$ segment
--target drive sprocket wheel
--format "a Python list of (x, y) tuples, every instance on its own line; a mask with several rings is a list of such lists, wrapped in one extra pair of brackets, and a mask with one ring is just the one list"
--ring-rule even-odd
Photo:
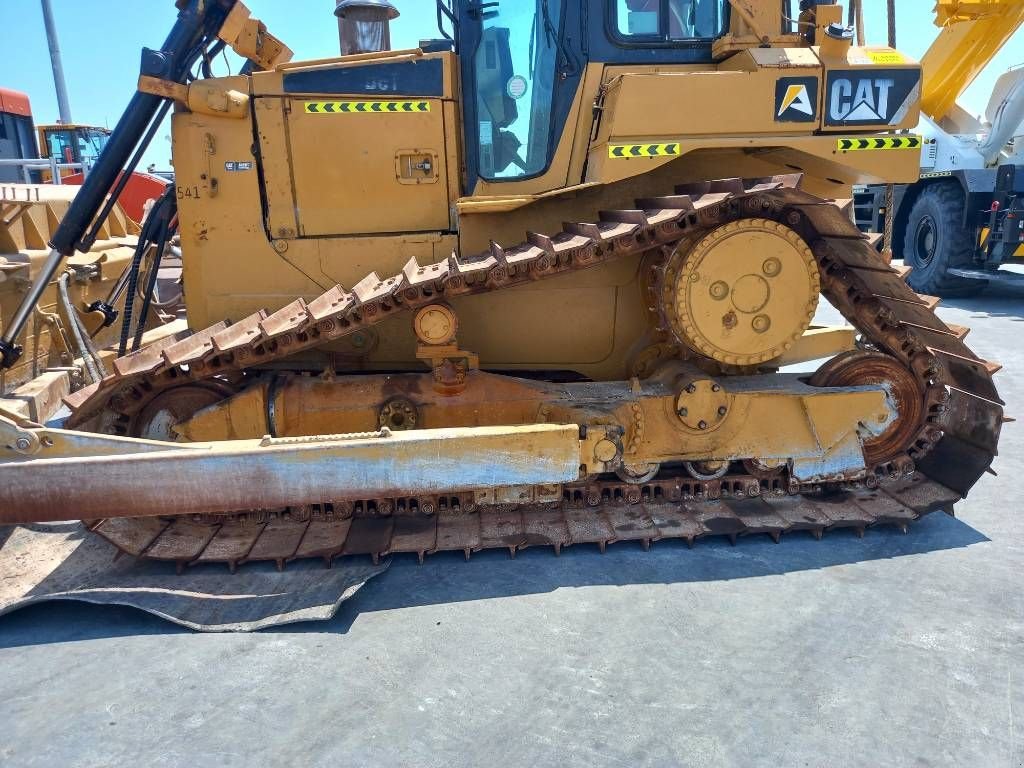
[(815, 387), (883, 386), (893, 401), (896, 418), (882, 434), (864, 440), (865, 461), (868, 467), (881, 465), (904, 454), (916, 436), (923, 418), (924, 398), (920, 383), (913, 373), (892, 356), (878, 352), (855, 350), (841, 354), (827, 362), (813, 374), (808, 383)]
[(816, 260), (806, 242), (793, 230), (777, 222), (760, 218), (734, 220), (715, 228), (689, 249), (679, 249), (670, 257), (663, 287), (663, 312), (678, 339), (698, 352), (721, 363), (736, 366), (757, 365), (779, 357), (800, 338), (813, 319), (820, 291), (820, 277)]

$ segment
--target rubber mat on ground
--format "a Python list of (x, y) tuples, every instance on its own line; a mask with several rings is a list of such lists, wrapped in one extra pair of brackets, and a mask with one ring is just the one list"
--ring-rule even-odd
[(269, 563), (249, 564), (232, 575), (224, 565), (197, 566), (177, 575), (174, 563), (140, 562), (126, 556), (115, 560), (116, 549), (101, 538), (91, 534), (78, 522), (0, 528), (0, 614), (48, 600), (76, 600), (94, 603), (132, 606), (193, 630), (209, 632), (247, 632), (290, 623), (328, 619), (370, 579), (387, 569), (387, 561), (378, 566), (340, 562), (328, 569), (320, 562), (298, 562), (279, 572)]

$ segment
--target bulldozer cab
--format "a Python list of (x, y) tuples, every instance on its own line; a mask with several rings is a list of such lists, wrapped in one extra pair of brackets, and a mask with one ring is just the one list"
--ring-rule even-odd
[(532, 2), (457, 0), (456, 28), (464, 97), (463, 109), (469, 192), (478, 178), (494, 182), (521, 180), (539, 176), (549, 168), (558, 141), (564, 132), (571, 105), (589, 61), (617, 63), (656, 61), (660, 63), (692, 63), (711, 60), (710, 41), (724, 33), (728, 0), (605, 0), (583, 4), (554, 0)]

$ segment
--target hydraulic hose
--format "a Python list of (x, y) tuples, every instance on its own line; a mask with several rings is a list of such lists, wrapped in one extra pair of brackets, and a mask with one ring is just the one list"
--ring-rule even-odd
[(155, 248), (149, 274), (139, 318), (136, 324), (136, 329), (133, 341), (132, 352), (136, 351), (140, 348), (150, 307), (155, 289), (163, 253), (166, 246), (170, 225), (167, 220), (162, 220), (160, 230), (155, 242)]
[[(167, 241), (171, 220), (175, 218), (177, 210), (177, 202), (174, 196), (173, 188), (168, 187), (154, 205), (146, 219), (124, 283), (125, 297), (119, 346), (119, 356), (127, 353), (128, 338), (132, 336), (132, 325), (139, 278), (142, 262), (148, 249), (155, 246), (157, 250), (153, 260), (158, 267), (162, 251)], [(144, 298), (143, 311), (148, 313), (148, 302), (145, 298), (149, 296), (148, 290)], [(145, 323), (144, 317), (139, 320), (140, 327)], [(156, 266), (152, 274), (156, 273)]]
[(153, 240), (153, 234), (157, 230), (154, 212), (158, 212), (158, 206), (154, 204), (142, 224), (133, 258), (129, 265), (121, 274), (105, 301), (100, 304), (108, 310), (110, 319), (107, 325), (112, 324), (116, 319), (116, 312), (113, 308), (123, 294), (131, 277), (136, 263), (141, 261), (141, 256), (144, 252), (147, 244)]
[(205, 78), (212, 78), (213, 75), (210, 62), (226, 48), (224, 41), (219, 41), (207, 51), (204, 50), (202, 57), (201, 70)]
[(82, 358), (90, 384), (100, 381), (103, 377), (95, 351), (88, 336), (83, 330), (77, 311), (71, 301), (68, 288), (70, 273), (65, 271), (58, 279), (58, 290), (60, 298), (76, 348), (75, 353)]
[(125, 302), (122, 314), (122, 322), (118, 350), (118, 356), (120, 357), (126, 354), (127, 350), (128, 339), (131, 334), (132, 318), (134, 311), (135, 294), (137, 289), (138, 276), (141, 262), (146, 250), (150, 247), (148, 242), (140, 241), (138, 247), (133, 255), (133, 259), (129, 269), (126, 287)]

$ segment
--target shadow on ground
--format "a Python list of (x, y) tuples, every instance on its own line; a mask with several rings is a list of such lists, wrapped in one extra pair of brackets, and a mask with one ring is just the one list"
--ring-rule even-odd
[[(507, 552), (494, 550), (477, 554), (467, 563), (457, 552), (433, 555), (420, 567), (413, 555), (395, 557), (388, 571), (367, 583), (329, 620), (296, 624), (264, 630), (270, 632), (346, 632), (360, 614), (410, 607), (553, 592), (559, 588), (719, 581), (761, 577), (957, 549), (990, 541), (987, 537), (964, 522), (937, 512), (914, 524), (906, 536), (891, 528), (870, 529), (862, 540), (849, 529), (828, 533), (820, 543), (805, 533), (788, 534), (777, 546), (766, 535), (740, 539), (735, 547), (722, 538), (700, 540), (691, 551), (679, 539), (657, 542), (645, 553), (638, 543), (618, 543), (602, 555), (592, 546), (569, 547), (557, 558), (550, 549), (527, 549), (511, 560)], [(137, 609), (63, 601), (29, 606), (0, 618), (0, 648), (138, 635), (175, 634), (188, 631)], [(226, 570), (210, 565), (209, 573), (222, 573), (225, 580), (233, 578)]]
[(963, 298), (943, 298), (941, 307), (955, 308), (971, 313), (971, 319), (1004, 318), (1014, 322), (1024, 321), (1024, 285), (1002, 284), (990, 284), (976, 295)]

